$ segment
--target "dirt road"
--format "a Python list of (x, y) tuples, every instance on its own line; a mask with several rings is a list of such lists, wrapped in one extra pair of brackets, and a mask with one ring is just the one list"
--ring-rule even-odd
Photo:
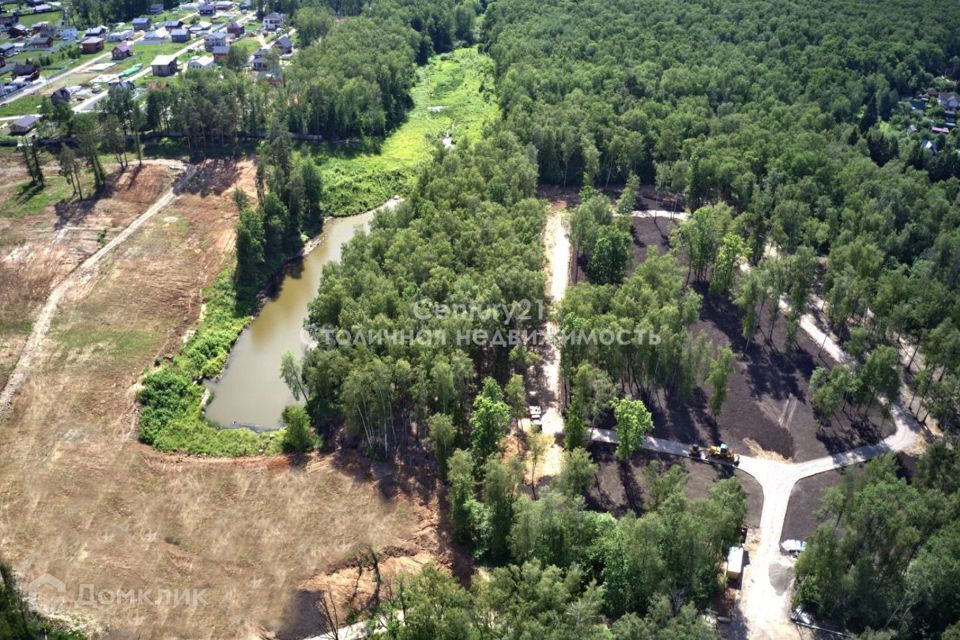
[(99, 250), (88, 258), (51, 292), (36, 319), (29, 337), (22, 351), (14, 369), (0, 395), (0, 422), (10, 407), (14, 396), (27, 377), (32, 362), (38, 347), (46, 336), (58, 307), (66, 293), (88, 280), (104, 257), (125, 241), (146, 222), (169, 204), (194, 175), (197, 166), (191, 164), (170, 190), (165, 193), (150, 207), (127, 227)]

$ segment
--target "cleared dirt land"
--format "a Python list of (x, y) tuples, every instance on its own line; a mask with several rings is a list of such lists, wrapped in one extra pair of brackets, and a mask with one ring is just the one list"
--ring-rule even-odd
[[(750, 343), (742, 339), (739, 312), (729, 301), (710, 296), (702, 284), (694, 284), (703, 297), (700, 319), (692, 328), (693, 335), (706, 334), (715, 347), (730, 346), (736, 355), (725, 404), (716, 420), (707, 411), (709, 391), (700, 386), (685, 404), (673, 399), (667, 394), (659, 394), (650, 401), (655, 424), (654, 436), (680, 441), (707, 444), (726, 442), (738, 453), (802, 462), (876, 442), (895, 430), (891, 420), (883, 421), (877, 411), (861, 421), (851, 409), (850, 417), (841, 412), (826, 425), (820, 425), (810, 404), (809, 377), (818, 366), (829, 368), (837, 364), (802, 332), (798, 332), (796, 349), (786, 351), (784, 321), (779, 318), (771, 337), (767, 336), (766, 322)], [(670, 230), (675, 223), (667, 219), (633, 218), (634, 258), (643, 258), (650, 250), (666, 251)]]
[(716, 481), (733, 476), (739, 480), (747, 495), (747, 526), (753, 528), (759, 526), (764, 494), (758, 482), (747, 474), (723, 465), (698, 462), (680, 457), (643, 450), (632, 456), (628, 463), (624, 465), (618, 462), (615, 456), (615, 446), (593, 443), (588, 448), (594, 460), (599, 466), (595, 482), (588, 496), (588, 506), (593, 509), (611, 513), (618, 517), (628, 512), (642, 513), (647, 510), (645, 499), (650, 482), (650, 474), (655, 471), (654, 463), (660, 464), (660, 473), (665, 472), (671, 467), (679, 465), (686, 474), (686, 492), (689, 499), (696, 500), (705, 498)]
[[(174, 163), (149, 162), (141, 167), (130, 167), (126, 172), (113, 176), (97, 200), (57, 202), (58, 195), (68, 199), (70, 192), (55, 163), (47, 165), (44, 170), (49, 184), (45, 193), (35, 193), (25, 187), (29, 180), (21, 161), (8, 155), (0, 158), (0, 303), (0, 388), (5, 383), (28, 336), (33, 319), (52, 288), (84, 260), (112, 238), (169, 188), (178, 170), (183, 170)], [(28, 214), (12, 217), (25, 208)]]
[[(26, 584), (46, 573), (66, 583), (59, 614), (90, 621), (89, 629), (111, 629), (111, 637), (180, 637), (235, 638), (251, 636), (257, 629), (302, 628), (298, 591), (350, 564), (357, 553), (369, 547), (392, 550), (387, 557), (427, 559), (442, 556), (433, 486), (411, 486), (399, 481), (371, 483), (367, 469), (357, 462), (331, 457), (217, 460), (160, 454), (136, 441), (135, 386), (145, 368), (176, 351), (202, 311), (201, 290), (231, 263), (235, 210), (230, 193), (236, 184), (253, 194), (255, 169), (251, 161), (203, 166), (190, 191), (157, 215), (106, 258), (96, 274), (66, 298), (0, 433), (0, 554), (11, 562)], [(131, 602), (108, 595), (131, 590), (203, 590), (200, 600)], [(90, 604), (77, 600), (83, 584), (105, 594)], [(137, 214), (117, 209), (115, 226)], [(158, 192), (170, 183), (162, 171)], [(51, 599), (40, 598), (50, 613)], [(68, 254), (83, 242), (71, 242)]]

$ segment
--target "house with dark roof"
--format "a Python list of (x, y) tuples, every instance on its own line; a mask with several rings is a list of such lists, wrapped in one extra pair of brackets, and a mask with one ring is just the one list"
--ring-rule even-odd
[(244, 25), (235, 21), (228, 24), (226, 28), (226, 32), (236, 38), (242, 37), (245, 33), (245, 29)]
[(176, 28), (171, 31), (170, 35), (172, 42), (179, 43), (184, 43), (188, 42), (191, 38), (191, 34), (187, 29), (181, 28)]
[(108, 29), (104, 26), (100, 25), (100, 26), (91, 27), (87, 29), (84, 33), (84, 37), (104, 37), (108, 34)]
[(38, 65), (31, 63), (21, 63), (15, 65), (12, 71), (12, 78), (20, 78), (28, 81), (32, 81), (38, 79), (40, 75), (40, 68)]
[(216, 12), (216, 8), (214, 4), (206, 2), (201, 2), (198, 6), (198, 11), (199, 15), (204, 16), (214, 16)]
[(288, 35), (284, 35), (274, 40), (273, 47), (276, 49), (283, 55), (292, 53), (293, 49), (293, 44), (291, 39)]
[(183, 21), (179, 19), (174, 19), (172, 20), (168, 20), (163, 23), (163, 27), (169, 30), (178, 28), (182, 28), (184, 25)]
[(102, 51), (104, 48), (104, 38), (100, 37), (88, 37), (81, 42), (81, 48), (84, 53), (94, 53)]
[(133, 19), (132, 24), (134, 30), (139, 31), (146, 31), (151, 28), (152, 22), (149, 17), (142, 17)]
[(43, 34), (31, 37), (28, 41), (26, 46), (31, 49), (48, 49), (52, 47), (53, 43), (52, 37)]
[(65, 87), (61, 87), (55, 91), (51, 94), (51, 100), (54, 105), (62, 103), (69, 103), (71, 99), (71, 94), (69, 90)]
[(10, 126), (11, 133), (15, 135), (25, 135), (34, 129), (38, 124), (40, 119), (38, 116), (28, 115), (29, 116), (24, 116), (13, 122)]
[(115, 61), (126, 59), (132, 55), (132, 49), (130, 45), (126, 43), (121, 43), (112, 49), (111, 54), (112, 59)]
[(221, 61), (226, 59), (229, 54), (229, 46), (215, 46), (212, 50), (212, 54), (215, 61)]
[(12, 38), (16, 38), (25, 37), (30, 34), (30, 29), (22, 24), (17, 22), (8, 29), (8, 35)]

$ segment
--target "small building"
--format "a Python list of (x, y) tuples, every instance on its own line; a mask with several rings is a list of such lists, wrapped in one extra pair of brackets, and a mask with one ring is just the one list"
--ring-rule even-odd
[(235, 3), (228, 0), (215, 0), (215, 2), (213, 3), (216, 10), (222, 12), (228, 12), (233, 11), (236, 7)]
[(937, 95), (937, 99), (940, 106), (947, 110), (955, 110), (960, 107), (960, 95), (954, 92), (942, 92)]
[(275, 40), (273, 47), (279, 51), (281, 55), (291, 54), (293, 51), (293, 44), (291, 38), (287, 35), (283, 35)]
[(81, 42), (81, 48), (83, 52), (88, 54), (103, 51), (104, 47), (104, 38), (100, 37), (88, 37)]
[(84, 38), (93, 37), (104, 37), (108, 34), (108, 29), (103, 25), (92, 27), (87, 29), (84, 33)]
[(204, 47), (207, 52), (212, 52), (215, 47), (223, 47), (228, 45), (228, 38), (227, 34), (220, 32), (211, 32), (204, 37)]
[(235, 38), (241, 38), (245, 33), (245, 29), (244, 25), (235, 21), (228, 24), (226, 28), (226, 32)]
[(257, 50), (253, 55), (251, 61), (251, 66), (254, 71), (262, 72), (268, 70), (268, 54), (271, 50), (265, 47)]
[(216, 8), (213, 3), (205, 2), (201, 2), (198, 6), (198, 12), (200, 16), (214, 16), (216, 12)]
[(275, 31), (283, 25), (284, 17), (282, 14), (276, 12), (272, 12), (263, 18), (263, 28), (269, 31)]
[(942, 135), (946, 135), (949, 133), (949, 129), (945, 127), (935, 126), (931, 126), (931, 132), (935, 134)]
[(170, 31), (170, 35), (172, 42), (177, 43), (185, 43), (189, 42), (191, 38), (191, 34), (187, 29), (181, 28), (177, 28)]
[(212, 50), (213, 57), (215, 61), (221, 61), (226, 59), (229, 54), (230, 46), (215, 46)]
[(40, 75), (40, 68), (38, 65), (31, 63), (25, 63), (21, 64), (16, 64), (12, 71), (12, 77), (22, 79), (26, 81), (33, 81), (39, 79)]
[(51, 95), (51, 100), (54, 105), (57, 105), (61, 103), (69, 103), (71, 99), (72, 95), (69, 89), (65, 87), (61, 87), (55, 91)]
[(107, 37), (107, 42), (121, 42), (135, 38), (135, 31), (132, 29), (123, 29), (110, 33)]
[(68, 42), (72, 42), (77, 40), (79, 36), (77, 28), (71, 26), (69, 27), (64, 27), (60, 28), (59, 33), (59, 38), (64, 41)]
[(212, 23), (205, 21), (199, 21), (189, 26), (189, 30), (191, 34), (198, 35), (204, 34), (210, 31), (212, 27)]
[(141, 17), (133, 19), (132, 26), (135, 31), (146, 31), (151, 28), (152, 22), (149, 17)]
[(17, 23), (8, 28), (8, 35), (12, 38), (19, 38), (28, 36), (30, 33), (30, 29), (22, 24), (21, 23)]
[(727, 559), (726, 577), (730, 580), (738, 581), (742, 576), (744, 561), (744, 550), (742, 546), (734, 546), (729, 549)]
[(40, 119), (38, 116), (30, 115), (21, 117), (10, 125), (10, 130), (13, 135), (24, 135), (35, 129)]
[(47, 3), (43, 3), (33, 6), (33, 14), (39, 14), (51, 12), (55, 10), (53, 6)]
[(188, 63), (187, 67), (191, 70), (201, 70), (213, 68), (215, 64), (215, 59), (211, 56), (193, 56)]
[(175, 19), (171, 20), (168, 20), (163, 23), (163, 28), (170, 30), (180, 28), (182, 28), (184, 25), (183, 21), (179, 19)]
[(160, 14), (164, 11), (164, 7), (162, 3), (155, 3), (151, 4), (148, 10), (151, 15), (156, 15)]
[(150, 45), (163, 44), (171, 41), (170, 33), (166, 29), (162, 28), (146, 33), (143, 37), (141, 41), (143, 44)]
[(53, 40), (50, 36), (44, 35), (37, 35), (30, 38), (27, 43), (27, 47), (34, 49), (47, 49), (51, 48), (53, 44)]
[(242, 10), (251, 10), (253, 7), (253, 1), (251, 0), (241, 0), (239, 7)]
[(151, 64), (152, 72), (155, 77), (167, 77), (175, 75), (179, 71), (177, 59), (175, 55), (160, 55), (155, 58)]
[(111, 56), (113, 60), (118, 61), (128, 58), (132, 55), (132, 49), (130, 45), (126, 43), (121, 43), (112, 49)]
[(7, 42), (3, 42), (5, 43), (0, 43), (0, 54), (6, 57), (14, 55), (16, 51), (16, 48), (14, 44)]

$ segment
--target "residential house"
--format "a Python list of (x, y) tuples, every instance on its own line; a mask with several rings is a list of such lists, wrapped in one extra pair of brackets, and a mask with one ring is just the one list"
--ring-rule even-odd
[(216, 12), (216, 8), (213, 3), (205, 2), (201, 2), (198, 6), (198, 12), (200, 16), (214, 16)]
[(126, 43), (121, 43), (112, 49), (111, 56), (114, 61), (119, 61), (127, 58), (132, 55), (132, 49), (130, 45)]
[(164, 7), (162, 3), (155, 3), (150, 6), (148, 11), (152, 15), (157, 15), (163, 13)]
[(269, 58), (268, 56), (270, 49), (265, 47), (260, 49), (259, 49), (253, 54), (251, 62), (251, 68), (255, 71), (259, 72), (266, 71), (269, 66), (268, 62)]
[(162, 55), (156, 57), (151, 64), (152, 72), (155, 77), (166, 77), (175, 75), (179, 71), (177, 59), (175, 55)]
[(184, 27), (184, 22), (179, 19), (175, 19), (171, 20), (168, 20), (163, 23), (163, 28), (170, 30)]
[(936, 145), (933, 141), (929, 140), (924, 140), (921, 145), (921, 149), (928, 152), (932, 155), (937, 155), (937, 149)]
[(78, 31), (76, 27), (69, 26), (67, 27), (62, 27), (59, 32), (59, 38), (64, 41), (68, 42), (72, 42), (77, 40), (79, 36)]
[(15, 55), (16, 51), (16, 48), (14, 44), (7, 42), (3, 43), (0, 43), (0, 55), (3, 55), (5, 57)]
[(211, 56), (193, 56), (187, 64), (189, 70), (200, 70), (213, 68), (215, 64), (215, 59)]
[(145, 34), (141, 41), (144, 44), (149, 45), (162, 44), (171, 42), (171, 37), (169, 32), (164, 27)]
[(263, 22), (263, 28), (269, 31), (275, 31), (283, 25), (284, 17), (281, 13), (273, 12), (264, 17)]
[(215, 46), (212, 50), (213, 57), (215, 61), (221, 61), (226, 59), (229, 53), (229, 46)]
[(62, 87), (54, 91), (51, 95), (51, 100), (54, 105), (57, 105), (61, 103), (69, 103), (71, 99), (71, 92), (66, 87)]
[(226, 32), (235, 38), (241, 38), (245, 33), (245, 29), (244, 25), (234, 21), (228, 24), (226, 28)]
[(283, 35), (276, 39), (273, 44), (273, 47), (279, 51), (281, 55), (291, 54), (293, 50), (293, 44), (291, 38), (287, 35)]
[(228, 0), (215, 0), (214, 4), (216, 11), (226, 12), (233, 11), (236, 7), (235, 3)]
[(37, 125), (40, 119), (38, 116), (28, 115), (29, 116), (24, 116), (13, 122), (10, 126), (11, 133), (15, 135), (25, 135), (34, 129)]
[(93, 37), (106, 37), (108, 30), (105, 26), (100, 25), (93, 27), (87, 29), (84, 33), (84, 38)]
[(81, 43), (82, 52), (87, 54), (101, 52), (104, 48), (104, 38), (100, 37), (87, 37)]
[(207, 52), (212, 52), (215, 47), (220, 47), (227, 46), (228, 42), (228, 35), (222, 32), (213, 32), (208, 34), (204, 38), (204, 47)]
[(40, 75), (40, 68), (38, 65), (31, 63), (22, 63), (15, 65), (12, 71), (12, 77), (22, 79), (26, 81), (33, 81), (39, 79)]
[(204, 34), (210, 31), (212, 27), (212, 23), (205, 21), (198, 21), (190, 26), (189, 29), (190, 33), (194, 35), (199, 35)]
[(18, 23), (11, 26), (8, 30), (8, 35), (12, 38), (19, 38), (28, 36), (30, 33), (30, 29), (22, 24)]
[(27, 43), (27, 47), (31, 49), (47, 49), (51, 48), (53, 44), (53, 40), (50, 36), (44, 35), (37, 35), (30, 38)]
[(960, 95), (954, 92), (942, 92), (937, 95), (937, 99), (940, 106), (946, 110), (953, 111), (960, 107)]
[(191, 37), (190, 32), (186, 29), (181, 28), (177, 28), (170, 31), (171, 40), (175, 43), (185, 43), (190, 41)]
[(53, 6), (44, 2), (43, 4), (39, 4), (33, 7), (33, 14), (39, 14), (51, 12), (55, 10)]
[(110, 33), (107, 37), (107, 42), (120, 42), (128, 40), (132, 40), (135, 36), (135, 31), (132, 29), (123, 29)]
[(245, 11), (247, 10), (251, 10), (253, 7), (253, 1), (251, 0), (242, 0), (239, 5), (240, 9)]
[(135, 31), (146, 31), (150, 30), (152, 23), (150, 17), (139, 17), (132, 20), (132, 26)]

